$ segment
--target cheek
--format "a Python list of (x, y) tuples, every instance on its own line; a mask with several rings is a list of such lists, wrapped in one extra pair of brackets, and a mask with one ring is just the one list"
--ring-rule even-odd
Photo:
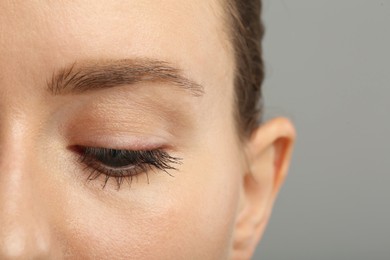
[[(209, 154), (204, 154), (188, 161), (178, 174), (167, 183), (162, 184), (157, 180), (152, 180), (150, 185), (139, 187), (135, 184), (133, 192), (125, 199), (109, 196), (93, 196), (79, 188), (67, 193), (59, 203), (60, 207), (55, 210), (59, 237), (66, 242), (67, 255), (74, 256), (84, 259), (121, 259), (125, 258), (136, 259), (223, 259), (227, 257), (228, 249), (233, 228), (238, 197), (239, 177), (237, 165), (229, 155), (222, 154), (226, 160), (217, 160)], [(161, 176), (162, 180), (168, 176)]]
[(181, 200), (176, 204), (180, 205), (180, 217), (178, 227), (186, 232), (188, 239), (184, 241), (187, 247), (192, 249), (193, 255), (198, 256), (193, 259), (226, 259), (227, 250), (229, 246), (234, 224), (238, 200), (239, 184), (239, 178), (236, 178), (238, 174), (228, 167), (226, 163), (213, 162), (210, 158), (204, 158), (204, 160), (199, 160), (197, 164), (187, 173), (192, 175), (192, 184), (188, 184), (179, 194)]
[(114, 209), (102, 208), (101, 205), (94, 205), (88, 210), (86, 209), (76, 212), (68, 218), (73, 224), (66, 227), (65, 238), (70, 244), (67, 245), (68, 250), (68, 254), (76, 256), (81, 259), (151, 259), (172, 258), (173, 256), (170, 236), (174, 237), (178, 237), (178, 232), (173, 228), (172, 221), (175, 221), (175, 216), (167, 209), (147, 210), (133, 208), (132, 210), (122, 209)]

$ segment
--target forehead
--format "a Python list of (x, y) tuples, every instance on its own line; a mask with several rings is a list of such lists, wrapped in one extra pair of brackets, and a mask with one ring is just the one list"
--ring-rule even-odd
[(134, 1), (97, 1), (57, 1), (0, 1), (1, 16), (0, 51), (4, 64), (0, 61), (0, 67), (10, 66), (10, 62), (17, 57), (23, 60), (23, 65), (19, 61), (17, 67), (28, 66), (30, 61), (37, 65), (41, 69), (49, 70), (53, 67), (61, 66), (81, 59), (96, 58), (113, 58), (148, 57), (156, 59), (166, 60), (177, 65), (200, 82), (206, 85), (213, 85), (230, 75), (230, 55), (226, 48), (227, 42), (223, 32), (223, 20), (221, 16), (221, 7), (214, 1), (169, 0), (161, 1), (140, 0)]

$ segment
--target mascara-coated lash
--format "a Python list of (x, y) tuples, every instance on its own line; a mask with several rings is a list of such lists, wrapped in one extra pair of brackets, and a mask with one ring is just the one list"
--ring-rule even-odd
[(181, 158), (174, 157), (170, 155), (165, 151), (160, 149), (150, 150), (128, 150), (105, 148), (76, 146), (74, 150), (80, 155), (79, 162), (86, 166), (83, 169), (89, 172), (87, 179), (89, 181), (96, 180), (99, 176), (104, 175), (104, 179), (102, 188), (104, 188), (110, 178), (114, 178), (116, 182), (118, 191), (125, 180), (130, 184), (134, 176), (138, 176), (139, 174), (146, 173), (149, 182), (148, 172), (151, 170), (161, 170), (171, 176), (173, 175), (167, 171), (177, 169), (174, 165), (181, 164)]

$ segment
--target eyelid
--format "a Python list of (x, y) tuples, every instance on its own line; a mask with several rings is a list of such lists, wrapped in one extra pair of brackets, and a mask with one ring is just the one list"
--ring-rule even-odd
[(159, 149), (170, 150), (174, 148), (171, 144), (173, 138), (169, 136), (165, 136), (162, 134), (156, 135), (132, 132), (130, 130), (126, 132), (111, 131), (104, 129), (97, 129), (94, 123), (96, 129), (90, 130), (88, 126), (83, 127), (79, 125), (76, 129), (71, 128), (71, 134), (67, 135), (67, 139), (71, 140), (72, 143), (85, 147), (101, 147), (123, 150), (154, 150)]
[[(105, 177), (104, 183), (102, 187), (104, 189), (109, 179), (114, 178), (117, 184), (117, 190), (119, 190), (124, 180), (128, 181), (130, 185), (133, 177), (145, 172), (149, 183), (148, 170), (161, 170), (171, 176), (174, 176), (167, 170), (178, 170), (172, 164), (181, 164), (181, 158), (174, 157), (170, 155), (165, 151), (159, 149), (155, 150), (142, 150), (138, 151), (132, 150), (121, 150), (105, 148), (89, 147), (76, 146), (73, 148), (79, 155), (79, 162), (85, 165), (84, 170), (88, 170), (90, 172), (87, 178), (88, 182), (96, 179), (103, 174)], [(118, 152), (119, 155), (125, 157), (124, 159), (129, 159), (129, 167), (113, 167), (105, 165), (102, 161), (106, 155), (113, 152), (113, 151)], [(100, 157), (100, 160), (95, 157)]]
[[(124, 142), (130, 143), (128, 137), (135, 140), (130, 142), (135, 143), (139, 139), (146, 139), (150, 142), (171, 144), (175, 140), (182, 140), (190, 134), (194, 127), (194, 113), (188, 103), (171, 95), (164, 93), (158, 93), (145, 97), (145, 95), (132, 93), (132, 96), (128, 96), (127, 92), (123, 93), (116, 91), (98, 96), (84, 97), (74, 100), (69, 101), (66, 106), (62, 106), (58, 109), (66, 113), (59, 129), (60, 133), (69, 140), (75, 140), (74, 144), (79, 144), (89, 138), (89, 142), (82, 145), (109, 147), (107, 145), (114, 144), (116, 148)], [(102, 144), (91, 142), (101, 139), (108, 139), (113, 139)], [(145, 149), (143, 148), (132, 148), (135, 149)], [(121, 146), (120, 148), (130, 148)]]

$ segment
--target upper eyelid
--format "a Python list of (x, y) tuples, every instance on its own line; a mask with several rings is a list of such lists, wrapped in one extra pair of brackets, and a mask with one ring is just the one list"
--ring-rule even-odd
[[(74, 143), (79, 143), (96, 146), (113, 144), (114, 146), (122, 149), (139, 143), (142, 147), (146, 142), (148, 148), (175, 142), (181, 140), (193, 131), (195, 124), (196, 115), (182, 103), (178, 102), (173, 104), (168, 101), (173, 97), (165, 97), (159, 101), (157, 96), (152, 100), (142, 100), (143, 104), (139, 105), (132, 100), (129, 101), (125, 93), (117, 92), (113, 92), (106, 95), (100, 95), (92, 98), (88, 97), (80, 102), (76, 103), (69, 103), (69, 106), (62, 111), (71, 111), (59, 130), (69, 139)], [(142, 93), (135, 98), (137, 99), (143, 99)], [(77, 107), (72, 104), (78, 104)], [(102, 143), (98, 140), (104, 140)]]

